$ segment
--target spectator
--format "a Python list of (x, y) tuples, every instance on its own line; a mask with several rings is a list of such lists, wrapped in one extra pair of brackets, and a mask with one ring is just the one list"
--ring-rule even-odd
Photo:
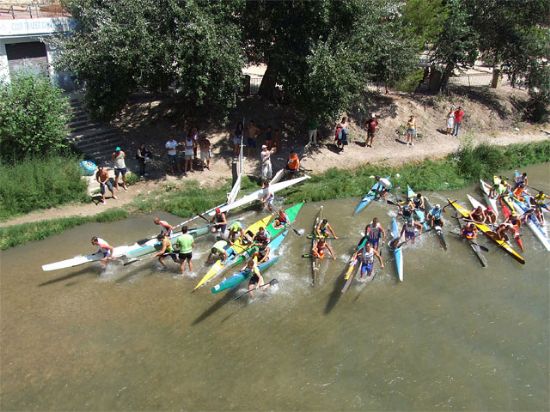
[(233, 154), (235, 157), (239, 155), (240, 151), (240, 146), (241, 146), (244, 133), (244, 127), (242, 122), (238, 122), (235, 131), (233, 138)]
[(190, 273), (193, 271), (192, 264), (192, 252), (194, 244), (194, 239), (192, 235), (188, 233), (188, 228), (185, 224), (182, 228), (182, 235), (179, 236), (176, 241), (176, 245), (178, 250), (178, 255), (180, 263), (180, 269), (182, 276), (184, 272), (185, 262), (187, 262)]
[(296, 174), (299, 170), (300, 166), (300, 161), (298, 155), (295, 151), (291, 151), (289, 155), (289, 159), (287, 163), (286, 168), (287, 173), (291, 175), (292, 176)]
[(193, 127), (189, 132), (190, 137), (193, 139), (193, 159), (198, 159), (197, 153), (198, 151), (198, 142), (199, 140), (198, 131), (196, 127)]
[(462, 108), (460, 105), (454, 113), (454, 121), (453, 136), (458, 137), (459, 130), (465, 113)]
[(318, 129), (319, 125), (318, 121), (316, 117), (311, 117), (308, 122), (308, 140), (309, 138), (308, 144), (317, 145), (318, 145)]
[(167, 153), (171, 170), (174, 175), (178, 173), (179, 173), (178, 156), (177, 152), (178, 142), (172, 137), (171, 139), (166, 142), (165, 147), (167, 149)]
[(102, 204), (106, 204), (105, 199), (106, 186), (111, 193), (113, 200), (118, 198), (114, 195), (114, 191), (112, 179), (110, 178), (108, 173), (103, 166), (99, 166), (96, 175), (96, 181), (100, 184), (101, 202)]
[(341, 122), (337, 124), (335, 134), (335, 140), (338, 148), (342, 151), (344, 150), (344, 146), (348, 144), (347, 137), (348, 139), (348, 127), (347, 118), (343, 117)]
[(146, 164), (150, 162), (151, 161), (152, 153), (148, 150), (146, 148), (145, 144), (141, 144), (137, 150), (136, 157), (138, 161), (139, 165), (139, 171), (140, 177), (143, 177), (148, 175), (146, 172)]
[(414, 138), (416, 138), (417, 132), (417, 125), (415, 117), (412, 114), (407, 122), (406, 137), (406, 142), (408, 146), (414, 146), (413, 139)]
[(122, 189), (127, 190), (126, 178), (127, 168), (125, 163), (125, 159), (126, 155), (124, 151), (122, 151), (120, 147), (117, 146), (114, 153), (112, 155), (112, 160), (114, 161), (115, 181), (114, 185), (117, 190), (118, 188), (118, 184), (120, 175), (122, 175)]
[(262, 150), (260, 155), (261, 161), (261, 176), (262, 180), (270, 180), (272, 177), (272, 165), (271, 161), (270, 156), (276, 152), (276, 148), (269, 149), (267, 145), (263, 145)]
[(454, 126), (455, 120), (455, 115), (454, 108), (451, 106), (449, 111), (447, 115), (447, 127), (446, 134), (449, 135), (453, 133)]
[(209, 171), (210, 169), (210, 161), (212, 156), (211, 149), (211, 143), (208, 138), (207, 139), (204, 135), (199, 141), (201, 160), (203, 163), (204, 167), (206, 167)]
[(185, 139), (184, 144), (185, 151), (184, 154), (184, 173), (187, 173), (188, 171), (192, 172), (194, 171), (193, 166), (193, 159), (195, 146), (195, 142), (192, 135), (190, 130), (190, 132)]
[(250, 120), (247, 130), (247, 152), (250, 157), (251, 152), (256, 150), (257, 145), (257, 138), (261, 130), (256, 126), (254, 121)]
[(366, 123), (367, 131), (367, 135), (366, 146), (368, 147), (372, 147), (373, 142), (375, 135), (376, 130), (379, 124), (377, 118), (376, 119), (376, 114), (372, 113), (370, 119), (368, 119)]

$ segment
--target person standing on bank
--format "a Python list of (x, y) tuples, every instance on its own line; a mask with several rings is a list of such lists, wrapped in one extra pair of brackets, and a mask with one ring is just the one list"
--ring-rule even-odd
[(454, 113), (454, 119), (453, 136), (458, 137), (458, 135), (465, 113), (461, 106), (460, 105)]
[(211, 143), (208, 138), (207, 139), (204, 135), (203, 137), (199, 139), (200, 154), (201, 160), (203, 164), (206, 169), (210, 170), (210, 163), (212, 155), (211, 150)]
[(232, 139), (233, 147), (233, 156), (235, 157), (239, 155), (241, 144), (243, 139), (244, 131), (244, 127), (242, 122), (238, 122)]
[(150, 161), (151, 157), (151, 152), (147, 150), (145, 144), (141, 144), (137, 150), (136, 155), (136, 159), (138, 160), (139, 166), (139, 173), (140, 177), (144, 177), (147, 176), (146, 169), (146, 163)]
[(375, 133), (378, 127), (379, 123), (376, 117), (375, 113), (371, 114), (371, 118), (367, 120), (366, 124), (367, 130), (367, 135), (366, 146), (372, 148), (373, 141), (375, 136)]
[(171, 139), (166, 142), (165, 147), (167, 151), (167, 155), (169, 160), (170, 167), (172, 172), (175, 176), (178, 172), (179, 174), (178, 156), (177, 152), (178, 142), (172, 137)]
[(451, 135), (453, 133), (455, 120), (455, 115), (454, 108), (451, 106), (449, 111), (447, 115), (446, 133), (447, 135)]
[(188, 264), (189, 272), (193, 272), (192, 265), (192, 251), (194, 244), (194, 240), (193, 236), (188, 233), (188, 228), (186, 225), (182, 227), (182, 235), (179, 236), (176, 241), (176, 245), (179, 251), (179, 256), (181, 274), (183, 275), (185, 268), (185, 262), (189, 263)]
[(417, 125), (415, 117), (412, 114), (407, 122), (406, 137), (406, 144), (409, 146), (414, 146), (413, 139), (414, 138), (416, 138), (417, 134)]
[(105, 196), (106, 188), (108, 188), (111, 193), (113, 199), (118, 199), (114, 194), (113, 184), (111, 180), (107, 171), (103, 166), (99, 166), (96, 175), (96, 181), (100, 184), (101, 202), (103, 204), (105, 204)]
[(276, 148), (274, 147), (270, 150), (267, 145), (262, 145), (262, 150), (260, 154), (261, 162), (261, 180), (270, 180), (272, 177), (272, 165), (271, 161), (270, 156), (276, 152)]
[(122, 151), (120, 147), (117, 146), (114, 153), (112, 155), (112, 159), (114, 162), (115, 181), (114, 188), (118, 189), (119, 176), (122, 175), (122, 189), (127, 190), (126, 178), (127, 168), (125, 162), (126, 153)]
[(195, 147), (195, 142), (191, 133), (191, 131), (187, 136), (184, 143), (185, 150), (184, 155), (184, 173), (187, 173), (188, 171), (192, 172), (194, 171), (193, 166), (193, 159)]
[(308, 144), (314, 145), (318, 145), (318, 133), (319, 123), (316, 117), (311, 117), (308, 122), (308, 140), (309, 138)]

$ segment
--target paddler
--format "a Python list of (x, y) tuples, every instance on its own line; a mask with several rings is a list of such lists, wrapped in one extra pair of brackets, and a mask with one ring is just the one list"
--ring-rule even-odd
[(258, 250), (253, 254), (253, 258), (255, 258), (258, 264), (263, 263), (269, 260), (270, 248), (267, 243), (263, 243), (258, 246)]
[(164, 258), (171, 257), (174, 262), (178, 262), (177, 256), (173, 249), (172, 245), (168, 237), (165, 233), (162, 233), (157, 236), (157, 240), (161, 243), (160, 250), (152, 257), (157, 257), (164, 270), (166, 268), (166, 264), (164, 262)]
[(105, 268), (109, 261), (113, 259), (113, 247), (110, 246), (106, 241), (101, 238), (94, 236), (91, 240), (92, 245), (100, 247), (99, 248), (97, 252), (98, 253), (103, 253), (103, 258), (100, 262)]
[(482, 207), (480, 206), (479, 206), (472, 211), (471, 211), (468, 218), (478, 223), (484, 223), (486, 219), (486, 217)]
[(392, 184), (389, 179), (380, 177), (381, 176), (375, 176), (375, 180), (379, 183), (379, 187), (377, 191), (377, 197), (382, 197), (385, 201), (389, 191), (391, 190), (392, 186)]
[(372, 221), (366, 226), (364, 232), (367, 239), (368, 244), (372, 245), (372, 246), (377, 252), (379, 249), (379, 244), (381, 237), (385, 243), (386, 235), (385, 231), (382, 226), (379, 222), (377, 217), (374, 217)]
[(422, 232), (422, 225), (411, 218), (408, 218), (403, 225), (400, 235), (400, 239), (405, 233), (405, 241), (408, 241), (412, 239), (412, 242), (414, 245), (416, 236), (416, 231), (418, 231), (418, 237)]
[(413, 198), (413, 201), (415, 208), (424, 211), (425, 209), (425, 198), (423, 197), (421, 193), (417, 193), (416, 197)]
[(188, 228), (186, 225), (182, 227), (182, 233), (176, 240), (176, 245), (179, 252), (178, 256), (180, 263), (180, 271), (183, 276), (185, 269), (185, 262), (189, 263), (188, 264), (189, 272), (193, 272), (192, 261), (192, 252), (194, 244), (194, 237), (188, 233)]
[(266, 231), (264, 227), (260, 227), (257, 232), (253, 239), (253, 242), (257, 245), (267, 245), (270, 241), (270, 236), (268, 232)]
[(525, 186), (524, 187), (528, 186), (528, 181), (527, 174), (528, 173), (524, 172), (515, 177), (515, 184), (514, 189), (515, 189), (521, 185)]
[(495, 224), (497, 220), (497, 216), (496, 213), (490, 205), (488, 205), (485, 210), (484, 213), (486, 218), (486, 222), (490, 223), (491, 224)]
[(500, 240), (508, 241), (509, 239), (507, 235), (506, 236), (506, 231), (510, 231), (513, 234), (515, 234), (515, 230), (514, 226), (510, 223), (506, 222), (504, 222), (499, 225), (495, 231), (497, 238)]
[(227, 226), (227, 222), (226, 213), (221, 211), (219, 207), (215, 209), (215, 213), (210, 222), (212, 225), (212, 231), (213, 233), (217, 231), (219, 231), (222, 235), (225, 233)]
[(438, 226), (442, 228), (444, 223), (442, 217), (442, 209), (440, 205), (441, 204), (436, 204), (428, 213), (426, 220), (430, 223), (430, 226), (434, 228)]
[(470, 240), (474, 240), (477, 238), (477, 234), (478, 230), (474, 223), (470, 222), (467, 222), (464, 226), (461, 231), (461, 236), (466, 239)]
[(513, 192), (513, 196), (521, 202), (525, 201), (524, 196), (523, 196), (525, 188), (524, 184), (520, 183), (519, 185), (514, 188)]
[(269, 182), (268, 181), (264, 181), (262, 188), (262, 192), (260, 196), (260, 200), (264, 208), (266, 208), (271, 212), (273, 211), (273, 207), (274, 195), (269, 186)]
[(544, 224), (545, 218), (544, 220), (543, 209), (544, 209), (548, 210), (548, 206), (546, 203), (547, 196), (546, 195), (543, 191), (539, 191), (537, 195), (536, 194), (534, 198), (535, 206), (535, 210), (536, 216), (540, 224)]
[(376, 256), (379, 261), (381, 269), (385, 267), (382, 258), (380, 254), (370, 243), (366, 243), (362, 249), (358, 251), (355, 255), (358, 259), (361, 264), (360, 271), (360, 275), (359, 279), (363, 279), (365, 277), (370, 277), (373, 270), (374, 264), (374, 257)]
[(322, 260), (324, 258), (325, 254), (325, 250), (328, 250), (329, 253), (333, 259), (334, 260), (336, 259), (335, 255), (331, 247), (326, 241), (326, 240), (323, 236), (322, 238), (316, 239), (313, 245), (312, 249), (312, 253), (313, 257), (317, 258)]
[(398, 214), (401, 214), (405, 220), (412, 218), (413, 213), (415, 208), (414, 203), (411, 198), (407, 198), (406, 202), (404, 205), (400, 205), (399, 207)]
[(212, 247), (210, 253), (208, 257), (207, 262), (211, 262), (220, 259), (223, 263), (227, 259), (228, 255), (226, 251), (227, 245), (228, 247), (228, 242), (222, 239), (216, 241)]
[(173, 231), (173, 227), (169, 223), (165, 221), (160, 219), (159, 217), (155, 217), (154, 220), (154, 224), (158, 225), (162, 228), (159, 234), (164, 234), (168, 236), (169, 237), (171, 236)]
[(295, 151), (291, 151), (289, 155), (289, 158), (286, 167), (286, 172), (291, 176), (293, 176), (297, 174), (299, 170), (300, 166), (300, 161), (298, 155)]
[(315, 229), (315, 236), (318, 238), (327, 238), (331, 235), (334, 239), (338, 239), (337, 234), (336, 236), (335, 232), (330, 224), (327, 219), (323, 219)]
[(519, 245), (521, 241), (518, 241), (520, 237), (521, 219), (514, 213), (513, 213), (504, 221), (512, 225), (512, 230), (514, 238), (515, 238)]
[(289, 220), (288, 216), (284, 210), (283, 208), (279, 208), (277, 212), (275, 213), (275, 217), (273, 225), (274, 230), (275, 229), (279, 229), (284, 228), (288, 223), (289, 225)]
[(248, 286), (248, 290), (252, 298), (254, 293), (253, 290), (257, 289), (261, 287), (269, 287), (269, 284), (266, 285), (256, 262), (254, 258), (251, 258), (247, 263), (247, 264), (243, 270), (251, 275)]
[(228, 240), (230, 245), (233, 245), (236, 240), (243, 238), (245, 236), (243, 228), (240, 222), (236, 221), (229, 227)]

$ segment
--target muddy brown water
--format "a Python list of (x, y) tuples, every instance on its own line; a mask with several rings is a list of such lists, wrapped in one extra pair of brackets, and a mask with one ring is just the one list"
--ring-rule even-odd
[[(283, 259), (265, 275), (267, 279), (278, 278), (279, 286), (252, 299), (232, 300), (242, 290), (214, 296), (206, 289), (190, 294), (198, 278), (175, 278), (177, 266), (161, 272), (151, 258), (102, 273), (98, 263), (49, 273), (41, 271), (41, 265), (90, 251), (89, 237), (97, 233), (116, 246), (155, 232), (150, 216), (141, 216), (114, 223), (81, 226), (44, 240), (1, 252), (0, 303), (1, 336), (0, 381), (2, 410), (146, 410), (156, 409), (223, 410), (549, 410), (549, 256), (528, 229), (524, 231), (526, 265), (520, 265), (484, 239), (489, 267), (482, 269), (469, 247), (447, 232), (448, 252), (443, 252), (433, 234), (424, 235), (417, 244), (404, 247), (405, 282), (398, 284), (391, 254), (383, 248), (386, 265), (369, 284), (355, 283), (345, 295), (340, 294), (342, 269), (365, 224), (377, 215), (387, 228), (394, 210), (377, 202), (355, 217), (351, 215), (358, 199), (324, 201), (324, 212), (342, 239), (332, 242), (339, 259), (322, 263), (319, 285), (310, 287), (310, 261), (300, 256), (308, 250), (309, 240), (290, 233), (282, 247)], [(549, 164), (527, 168), (531, 184), (550, 191)], [(458, 198), (466, 205), (466, 193), (478, 193), (474, 187), (459, 191), (428, 194), (432, 203), (443, 203), (446, 197)], [(207, 237), (196, 242), (196, 273), (203, 275), (202, 263), (213, 240)], [(309, 230), (319, 204), (306, 204), (295, 226)], [(250, 223), (261, 215), (249, 211), (243, 215)], [(457, 231), (455, 222), (448, 216), (446, 230)]]

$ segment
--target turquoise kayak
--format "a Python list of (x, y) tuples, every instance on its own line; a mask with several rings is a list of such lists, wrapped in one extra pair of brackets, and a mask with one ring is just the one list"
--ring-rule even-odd
[[(419, 222), (423, 225), (423, 229), (427, 231), (427, 230), (431, 229), (429, 224), (426, 220), (425, 217), (425, 211), (420, 210), (415, 208), (415, 214)], [(417, 194), (416, 194), (410, 186), (407, 186), (407, 197), (411, 199), (415, 199)], [(424, 199), (425, 203), (426, 203), (427, 199)], [(425, 205), (427, 210), (428, 206), (426, 205)]]
[[(356, 207), (353, 214), (357, 214), (367, 207), (372, 201), (376, 199), (377, 196), (379, 191), (382, 187), (382, 183), (378, 182), (376, 182), (371, 188), (367, 194), (363, 196), (359, 203)], [(389, 180), (389, 176), (384, 177)]]
[[(392, 251), (395, 261), (397, 273), (399, 281), (403, 282), (403, 255), (402, 246), (396, 249), (392, 249), (390, 246), (390, 250)], [(400, 238), (400, 232), (397, 220), (394, 216), (391, 223), (391, 232), (394, 240)]]
[[(223, 281), (211, 288), (211, 293), (216, 294), (226, 290), (234, 288), (249, 278), (251, 274), (250, 270), (244, 269), (225, 279)], [(264, 271), (271, 267), (279, 260), (280, 256), (275, 256), (275, 252), (280, 247), (289, 231), (285, 231), (269, 243), (270, 251), (270, 257), (268, 261), (261, 263), (258, 267), (263, 276)]]

